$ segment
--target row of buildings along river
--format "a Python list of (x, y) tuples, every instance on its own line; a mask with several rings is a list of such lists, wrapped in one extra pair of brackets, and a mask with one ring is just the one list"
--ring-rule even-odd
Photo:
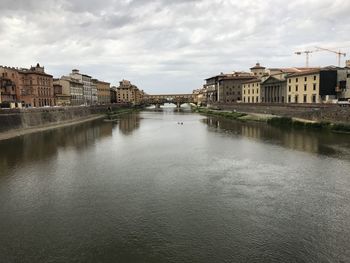
[(222, 104), (245, 103), (292, 103), (296, 104), (327, 103), (333, 103), (341, 101), (350, 101), (350, 60), (347, 60), (345, 67), (334, 67), (336, 66), (310, 68), (310, 67), (301, 68), (297, 67), (287, 68), (267, 68), (258, 63), (247, 72), (233, 72), (225, 74), (224, 73), (208, 78), (202, 88), (194, 91), (195, 97), (197, 102), (202, 105), (219, 103)]
[(18, 107), (39, 107), (62, 106), (93, 105), (99, 104), (120, 103), (140, 104), (145, 93), (127, 80), (123, 80), (119, 82), (119, 86), (111, 86), (110, 83), (96, 79), (89, 75), (81, 73), (77, 69), (73, 69), (72, 72), (59, 78), (55, 78), (51, 75), (45, 72), (45, 68), (38, 64), (29, 68), (20, 68), (0, 66), (0, 103), (1, 107), (11, 108)]

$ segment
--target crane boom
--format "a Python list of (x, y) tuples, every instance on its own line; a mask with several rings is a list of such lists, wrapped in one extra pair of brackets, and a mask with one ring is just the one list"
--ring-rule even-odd
[(340, 51), (341, 50), (337, 51), (326, 48), (319, 47), (315, 47), (319, 50), (317, 51), (326, 51), (331, 52), (336, 54), (338, 59), (338, 65), (340, 68), (341, 62), (341, 56), (344, 56), (345, 58), (346, 55), (347, 54)]
[(309, 65), (309, 57), (311, 53), (315, 52), (316, 51), (307, 50), (305, 51), (299, 51), (295, 52), (296, 55), (300, 55), (305, 54), (306, 56), (306, 66), (308, 69)]

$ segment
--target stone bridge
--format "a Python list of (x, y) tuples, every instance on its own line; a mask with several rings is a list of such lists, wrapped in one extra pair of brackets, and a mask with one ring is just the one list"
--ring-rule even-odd
[(144, 95), (143, 102), (145, 104), (151, 105), (155, 105), (157, 109), (158, 108), (162, 105), (166, 103), (171, 103), (175, 104), (178, 108), (180, 108), (182, 104), (189, 103), (194, 103), (194, 95), (192, 94), (165, 94), (163, 95)]

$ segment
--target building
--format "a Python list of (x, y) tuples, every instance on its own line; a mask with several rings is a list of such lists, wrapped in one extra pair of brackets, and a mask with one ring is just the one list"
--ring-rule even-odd
[(54, 79), (53, 85), (55, 98), (55, 104), (58, 106), (70, 106), (71, 104), (69, 88), (67, 90), (67, 87), (60, 84), (58, 79)]
[(45, 73), (44, 67), (41, 67), (39, 63), (34, 67), (30, 67), (30, 69), (20, 68), (0, 67), (0, 76), (7, 78), (14, 82), (16, 87), (16, 97), (21, 103), (27, 107), (35, 107), (50, 106), (54, 106), (55, 100), (53, 88), (53, 76)]
[(95, 86), (96, 86), (97, 90), (97, 103), (100, 104), (107, 104), (111, 103), (111, 96), (110, 87), (110, 83), (97, 80), (98, 79), (93, 79), (92, 81)]
[(97, 88), (95, 84), (93, 84), (91, 76), (85, 74), (81, 74), (78, 69), (73, 69), (69, 76), (74, 79), (83, 84), (83, 104), (88, 105), (98, 104), (97, 103)]
[(113, 86), (110, 88), (110, 91), (111, 103), (117, 103), (117, 87)]
[(54, 81), (55, 84), (58, 84), (62, 86), (62, 92), (65, 96), (69, 96), (70, 100), (70, 101), (69, 105), (73, 106), (82, 105), (84, 104), (83, 85), (83, 83), (77, 79), (74, 78), (70, 76), (63, 76), (59, 79)]
[(261, 96), (261, 79), (257, 78), (256, 78), (249, 80), (242, 83), (243, 91), (243, 103), (259, 103), (262, 101)]
[(336, 96), (337, 78), (337, 69), (330, 67), (324, 68), (312, 69), (296, 73), (288, 74), (287, 79), (288, 86), (287, 93), (288, 103), (319, 103), (328, 102)]
[(261, 78), (265, 75), (266, 75), (267, 71), (266, 73), (266, 68), (260, 65), (260, 63), (256, 63), (256, 65), (254, 67), (250, 68), (251, 72), (252, 75), (257, 78)]
[(117, 88), (116, 97), (117, 103), (129, 103), (134, 105), (138, 105), (142, 104), (144, 93), (144, 92), (139, 90), (136, 85), (131, 84), (131, 82), (127, 80), (123, 80), (118, 84), (121, 84)]
[(14, 82), (11, 79), (3, 77), (0, 76), (0, 103), (16, 103), (17, 101), (16, 90), (16, 86)]
[(286, 88), (287, 84), (284, 74), (275, 74), (277, 75), (272, 75), (267, 77), (266, 79), (261, 82), (260, 87), (261, 89), (260, 94), (261, 98), (261, 102), (266, 103), (285, 103), (286, 101), (287, 92)]
[(207, 102), (206, 101), (205, 90), (202, 88), (198, 88), (200, 89), (193, 90), (194, 102), (196, 104), (199, 106), (206, 105)]
[(346, 62), (346, 66), (344, 67), (350, 68), (350, 60), (347, 60)]
[(248, 80), (254, 79), (251, 73), (245, 72), (233, 72), (226, 74), (222, 73), (213, 77), (206, 79), (206, 83), (203, 87), (206, 95), (206, 100), (208, 104), (217, 102), (222, 103), (231, 103), (240, 102), (242, 99), (242, 83)]

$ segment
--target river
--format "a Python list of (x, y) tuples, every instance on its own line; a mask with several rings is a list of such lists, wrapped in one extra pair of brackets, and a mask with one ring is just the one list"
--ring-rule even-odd
[(0, 142), (0, 262), (287, 262), (350, 262), (350, 135), (300, 130), (285, 130), (259, 123), (244, 123), (203, 116), (185, 111), (165, 108), (159, 111), (145, 111), (121, 116), (116, 122), (96, 121), (28, 135)]

